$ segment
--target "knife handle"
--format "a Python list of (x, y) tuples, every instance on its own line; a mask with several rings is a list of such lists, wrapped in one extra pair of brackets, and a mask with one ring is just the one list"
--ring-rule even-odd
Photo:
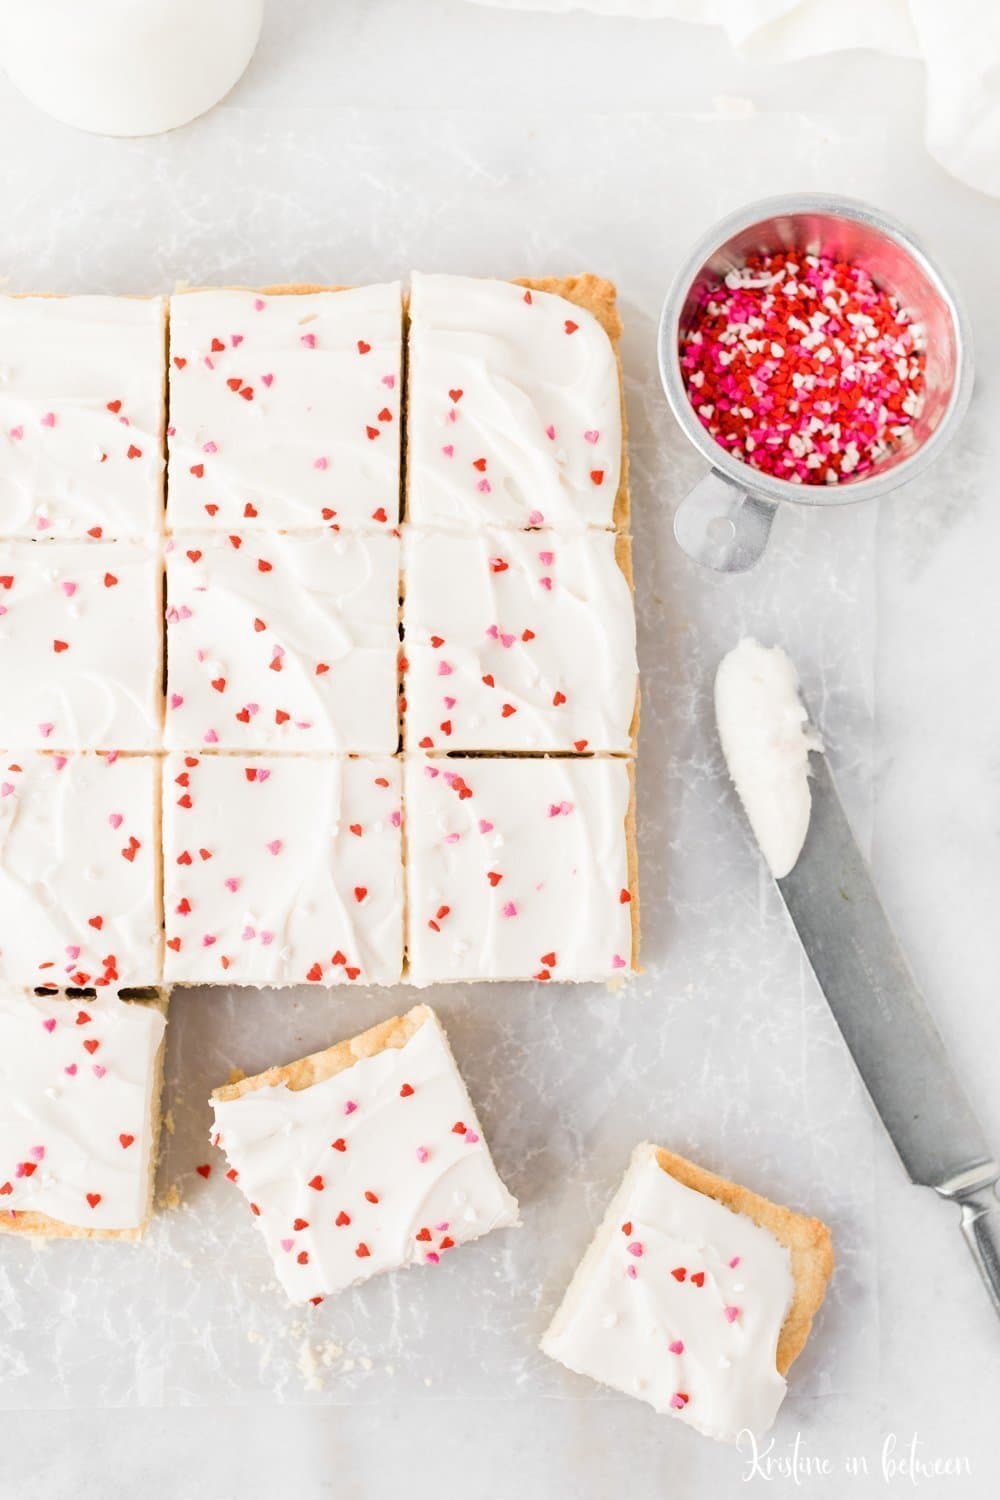
[(997, 1181), (982, 1184), (956, 1196), (961, 1208), (961, 1226), (963, 1234), (990, 1295), (996, 1312), (1000, 1317), (1000, 1199), (997, 1195)]

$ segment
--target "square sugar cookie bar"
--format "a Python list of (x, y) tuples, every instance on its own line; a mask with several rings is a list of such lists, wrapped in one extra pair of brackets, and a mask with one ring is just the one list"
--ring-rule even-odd
[(705, 1435), (734, 1443), (746, 1429), (759, 1436), (771, 1426), (785, 1393), (787, 1371), (805, 1343), (834, 1265), (827, 1227), (710, 1173), (688, 1161), (647, 1143), (636, 1148), (625, 1176), (542, 1341), (543, 1351), (572, 1370), (648, 1402), (658, 1411), (671, 1414)]
[(291, 530), (331, 524), (375, 529), (393, 527), (399, 519), (400, 399), (402, 303), (399, 283), (347, 289), (295, 288), (190, 291), (171, 298), (170, 343), (170, 413), (168, 520), (173, 531), (197, 527)]
[(637, 909), (631, 840), (631, 765), (622, 759), (560, 758), (407, 758), (405, 768), (408, 980), (418, 986), (453, 980), (599, 980), (621, 976), (636, 964), (633, 923)]
[(46, 993), (0, 987), (0, 1230), (37, 1236), (139, 1239), (151, 1216), (160, 1117), (159, 1110), (166, 1003), (166, 991), (79, 991)]
[(407, 449), (407, 518), (416, 525), (477, 529), (492, 524), (560, 530), (628, 524), (628, 499), (624, 459), (621, 382), (616, 347), (621, 330), (613, 284), (590, 275), (517, 284), (458, 276), (413, 274), (410, 304)]
[(157, 984), (162, 976), (162, 939), (158, 842), (160, 762), (155, 757), (92, 753), (80, 754), (0, 751), (0, 983), (29, 986), (41, 984), (92, 986)]
[(395, 534), (336, 533), (326, 530), (299, 534), (191, 532), (170, 541), (167, 562), (168, 606), (167, 744), (172, 747), (270, 748), (394, 753), (398, 747), (399, 541)]
[(163, 828), (167, 977), (171, 982), (286, 986), (309, 982), (329, 986), (347, 983), (394, 985), (401, 977), (403, 943), (403, 889), (399, 763), (390, 758), (233, 755), (169, 755), (165, 763)]
[(211, 1095), (219, 1144), (265, 1238), (280, 1282), (293, 1302), (318, 1302), (376, 1274), (416, 1264), (436, 1265), (454, 1248), (496, 1229), (518, 1224), (518, 1206), (499, 1178), (444, 1032), (434, 1012), (422, 1004), (351, 1039), (300, 1060), (218, 1089)]
[(0, 538), (155, 537), (163, 531), (165, 298), (1, 296), (0, 305)]
[(413, 749), (500, 751), (630, 751), (636, 726), (638, 674), (628, 538), (599, 530), (560, 534), (489, 529), (467, 534), (407, 527), (404, 532), (406, 700), (407, 747)]
[(162, 558), (158, 544), (139, 541), (48, 542), (0, 541), (0, 746), (135, 750), (158, 749), (162, 740)]

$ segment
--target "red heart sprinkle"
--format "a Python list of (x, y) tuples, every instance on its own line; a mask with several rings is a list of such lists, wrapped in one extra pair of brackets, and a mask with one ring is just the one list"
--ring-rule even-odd
[(196, 1172), (206, 1180), (210, 1177), (212, 1169), (210, 1164), (201, 1164), (196, 1167)]
[(86, 1195), (86, 1200), (89, 1206), (93, 1209), (102, 1201), (102, 1195), (99, 1193), (88, 1192)]
[(351, 1218), (345, 1211), (341, 1210), (337, 1215), (334, 1222), (339, 1227), (343, 1227), (349, 1225), (351, 1222)]

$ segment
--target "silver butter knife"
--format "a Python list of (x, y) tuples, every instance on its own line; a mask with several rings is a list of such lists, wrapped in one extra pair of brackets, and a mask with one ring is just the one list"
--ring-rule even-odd
[(1000, 1316), (1000, 1198), (996, 1195), (1000, 1168), (954, 1074), (941, 1039), (878, 896), (847, 819), (824, 753), (810, 754), (812, 807), (804, 846), (792, 870), (776, 882), (809, 961), (872, 1100), (911, 1180), (961, 1205), (961, 1229)]

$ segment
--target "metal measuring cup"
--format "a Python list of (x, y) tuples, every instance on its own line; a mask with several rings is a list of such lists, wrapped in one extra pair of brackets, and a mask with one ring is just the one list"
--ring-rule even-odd
[[(953, 436), (970, 400), (973, 378), (971, 339), (966, 316), (954, 288), (908, 230), (877, 210), (861, 202), (819, 193), (762, 199), (726, 217), (701, 238), (677, 274), (663, 306), (659, 329), (659, 368), (666, 397), (682, 430), (712, 468), (681, 503), (674, 517), (674, 533), (682, 549), (697, 562), (725, 573), (751, 569), (762, 556), (777, 508), (782, 504), (829, 507), (864, 501), (884, 494), (922, 473)], [(728, 453), (703, 427), (687, 394), (680, 365), (679, 338), (692, 317), (698, 293), (755, 254), (791, 249), (848, 259), (863, 267), (877, 284), (893, 293), (923, 328), (926, 347), (926, 384), (922, 412), (910, 429), (910, 440), (863, 476), (832, 484), (800, 485), (762, 473)]]

